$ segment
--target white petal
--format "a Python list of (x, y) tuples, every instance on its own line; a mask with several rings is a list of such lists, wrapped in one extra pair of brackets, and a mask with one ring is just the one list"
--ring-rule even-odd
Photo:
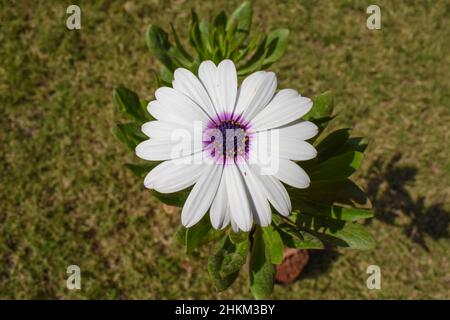
[(216, 89), (215, 87), (217, 98), (218, 98), (219, 108), (221, 112), (232, 112), (234, 108), (236, 100), (237, 90), (238, 85), (237, 82), (237, 75), (235, 66), (232, 61), (227, 59), (220, 62), (217, 68), (217, 76)]
[(231, 220), (232, 230), (237, 233), (237, 232), (241, 231), (240, 230), (238, 226), (233, 220), (232, 218)]
[(275, 75), (273, 72), (257, 71), (246, 78), (241, 85), (238, 99), (234, 113), (238, 115), (242, 114), (245, 120), (250, 120), (264, 108), (274, 96), (277, 85), (277, 80)]
[(208, 60), (201, 63), (199, 67), (199, 77), (210, 97), (217, 113), (232, 112), (235, 104), (237, 92), (237, 78), (236, 69), (233, 62), (230, 60), (224, 60), (216, 67), (213, 62)]
[(221, 180), (222, 172), (222, 166), (213, 164), (206, 167), (205, 171), (203, 172), (198, 181), (194, 186), (183, 207), (181, 217), (183, 226), (189, 228), (198, 222), (209, 209), (216, 194)]
[(250, 205), (248, 199), (247, 191), (244, 184), (243, 178), (236, 165), (232, 164), (224, 166), (224, 174), (226, 181), (226, 185), (229, 202), (230, 206), (231, 216), (232, 221), (243, 231), (249, 231), (252, 226), (252, 215), (250, 209)]
[(163, 87), (156, 90), (155, 95), (158, 103), (150, 102), (148, 110), (156, 119), (193, 126), (196, 121), (200, 121), (205, 125), (210, 120), (205, 112), (195, 103), (188, 97), (182, 93), (172, 88), (167, 87)]
[(205, 88), (198, 78), (190, 71), (186, 69), (182, 68), (177, 68), (174, 73), (174, 79), (172, 83), (174, 89), (181, 92), (189, 97), (207, 113), (209, 117), (214, 118), (216, 114), (212, 101), (207, 92)]
[(299, 161), (309, 160), (315, 158), (317, 155), (317, 151), (312, 145), (307, 142), (300, 140), (296, 139), (292, 139), (284, 138), (286, 139), (280, 139), (279, 153), (280, 151), (279, 157), (281, 158)]
[(230, 221), (229, 205), (226, 187), (226, 183), (224, 177), (222, 177), (217, 193), (214, 199), (210, 209), (210, 217), (212, 226), (216, 229), (222, 229), (228, 225)]
[(290, 160), (284, 159), (279, 159), (279, 165), (278, 172), (274, 176), (283, 182), (291, 186), (298, 188), (306, 188), (310, 185), (310, 180), (308, 176), (304, 170), (298, 165)]
[(281, 90), (263, 110), (254, 117), (251, 123), (252, 125), (252, 130), (259, 131), (279, 127), (292, 122), (304, 115), (311, 109), (313, 103), (312, 103), (311, 99), (297, 95), (293, 95), (292, 89), (287, 92)]
[(179, 124), (186, 125), (186, 123), (184, 119), (180, 119), (178, 115), (171, 112), (159, 101), (155, 100), (151, 101), (150, 101), (147, 107), (147, 111), (156, 119), (161, 121)]
[(198, 74), (199, 78), (206, 90), (211, 100), (216, 113), (218, 112), (218, 101), (216, 95), (215, 89), (217, 78), (217, 68), (213, 62), (209, 60), (202, 62), (199, 67)]
[(174, 141), (172, 140), (155, 138), (156, 139), (150, 139), (142, 142), (136, 147), (135, 152), (138, 157), (144, 159), (144, 160), (157, 161), (180, 158), (181, 157), (190, 155), (203, 149), (202, 143), (197, 141), (186, 140), (182, 140)]
[(279, 130), (280, 140), (287, 139), (292, 139), (307, 140), (315, 136), (318, 132), (318, 126), (313, 123), (309, 121), (303, 121), (301, 122), (274, 129), (272, 130)]
[(179, 191), (187, 188), (194, 184), (199, 178), (202, 172), (205, 170), (206, 166), (202, 164), (186, 163), (181, 163), (176, 160), (169, 160), (161, 163), (148, 173), (144, 180), (144, 184), (147, 188), (155, 190), (162, 193), (170, 193)]
[(193, 127), (191, 126), (183, 125), (169, 122), (156, 120), (157, 121), (151, 121), (146, 123), (142, 125), (141, 129), (143, 133), (152, 138), (159, 138), (166, 139), (170, 140), (175, 131), (181, 128), (193, 133)]
[(290, 199), (288, 193), (286, 189), (278, 179), (272, 176), (268, 175), (259, 175), (260, 171), (259, 167), (255, 165), (251, 165), (253, 172), (258, 175), (259, 179), (267, 197), (269, 201), (275, 209), (278, 212), (284, 216), (288, 216), (292, 211), (292, 207)]
[(244, 162), (238, 167), (241, 171), (243, 177), (248, 189), (248, 191), (251, 197), (251, 203), (256, 215), (257, 221), (260, 225), (264, 227), (270, 225), (272, 217), (270, 206), (259, 178), (248, 165)]

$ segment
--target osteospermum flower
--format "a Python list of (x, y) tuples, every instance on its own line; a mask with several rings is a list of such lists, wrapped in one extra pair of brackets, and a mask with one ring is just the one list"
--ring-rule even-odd
[[(313, 146), (304, 141), (316, 135), (319, 129), (311, 122), (298, 120), (312, 108), (312, 101), (292, 89), (284, 89), (276, 92), (277, 80), (273, 72), (258, 71), (247, 77), (238, 89), (236, 68), (232, 61), (224, 60), (217, 67), (211, 60), (200, 63), (198, 77), (186, 69), (180, 68), (174, 72), (173, 88), (163, 87), (155, 91), (156, 100), (149, 102), (148, 111), (156, 120), (143, 124), (142, 131), (151, 138), (139, 144), (136, 149), (137, 156), (146, 160), (163, 161), (146, 176), (144, 183), (146, 187), (162, 193), (176, 192), (193, 186), (183, 207), (181, 215), (182, 224), (186, 227), (194, 226), (209, 210), (212, 227), (222, 229), (231, 223), (234, 231), (249, 231), (254, 222), (266, 227), (271, 223), (272, 215), (271, 206), (282, 215), (287, 216), (291, 211), (291, 202), (284, 184), (297, 188), (309, 187), (310, 179), (303, 169), (294, 161), (307, 160), (315, 157), (317, 153)], [(188, 139), (180, 139), (180, 132), (184, 132)]]

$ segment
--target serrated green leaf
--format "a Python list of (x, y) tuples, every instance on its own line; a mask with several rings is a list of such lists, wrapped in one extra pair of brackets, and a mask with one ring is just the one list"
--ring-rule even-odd
[(342, 148), (349, 138), (351, 133), (351, 129), (347, 128), (342, 128), (344, 129), (339, 129), (332, 132), (324, 138), (317, 144), (316, 149), (318, 153), (318, 163), (326, 159), (335, 154), (341, 148)]
[(221, 276), (221, 270), (223, 262), (225, 255), (225, 251), (224, 247), (226, 247), (229, 242), (227, 235), (218, 243), (213, 253), (208, 260), (208, 271), (211, 277), (216, 288), (220, 291), (227, 289), (235, 280), (238, 276), (239, 270), (233, 273), (226, 276), (225, 277)]
[(141, 126), (136, 123), (127, 123), (125, 124), (118, 124), (113, 130), (113, 134), (122, 142), (127, 145), (129, 149), (134, 151), (137, 145), (141, 142), (149, 138), (143, 134), (141, 130)]
[(283, 252), (284, 248), (282, 239), (278, 231), (271, 225), (270, 225), (266, 227), (262, 227), (264, 240), (269, 249), (270, 253), (270, 259), (273, 264), (279, 264), (282, 262), (283, 258)]
[(217, 64), (224, 59), (227, 53), (227, 48), (226, 35), (225, 30), (227, 22), (227, 18), (225, 13), (226, 12), (222, 11), (218, 14), (217, 14), (213, 20), (211, 32), (212, 31), (213, 38), (212, 36), (212, 42), (215, 54), (213, 57), (213, 61)]
[(172, 82), (174, 78), (174, 73), (167, 68), (163, 66), (160, 70), (160, 73), (159, 73), (161, 81), (161, 84), (167, 86), (172, 86)]
[(134, 92), (122, 86), (116, 87), (113, 92), (113, 100), (115, 105), (120, 112), (125, 114), (131, 119), (136, 121), (141, 124), (150, 120), (151, 118), (147, 111), (143, 109), (140, 101), (138, 95)]
[(189, 31), (189, 41), (191, 45), (196, 51), (200, 61), (205, 60), (206, 51), (205, 49), (205, 45), (203, 42), (203, 38), (199, 25), (199, 20), (197, 14), (193, 9), (191, 12), (191, 21)]
[(237, 244), (232, 243), (231, 240), (228, 239), (222, 250), (224, 251), (223, 254), (224, 256), (220, 270), (220, 276), (223, 278), (233, 274), (239, 271), (241, 267), (245, 264), (249, 248), (249, 243), (248, 239)]
[(265, 49), (266, 38), (264, 38), (260, 43), (257, 48), (256, 50), (247, 62), (237, 68), (237, 73), (239, 77), (243, 77), (249, 74), (261, 69), (262, 68), (265, 56), (266, 48)]
[(205, 216), (197, 223), (193, 227), (187, 228), (185, 240), (186, 250), (186, 254), (191, 254), (199, 246), (206, 243), (210, 240), (217, 238), (222, 232), (213, 228), (210, 222), (209, 214), (205, 214)]
[(366, 194), (352, 181), (348, 179), (337, 181), (312, 181), (308, 188), (304, 189), (287, 188), (290, 195), (291, 199), (301, 197), (314, 202), (331, 205), (336, 203), (349, 205), (353, 206), (357, 205), (361, 207), (370, 207), (370, 202)]
[(249, 236), (249, 232), (245, 232), (239, 231), (241, 232), (235, 232), (230, 229), (229, 233), (229, 237), (232, 243), (237, 244), (244, 241), (248, 240)]
[(143, 177), (161, 162), (157, 161), (147, 161), (143, 163), (126, 163), (125, 166), (126, 167), (135, 175), (139, 177)]
[(176, 65), (168, 54), (168, 52), (172, 46), (168, 39), (168, 35), (163, 29), (159, 27), (154, 25), (150, 25), (147, 30), (146, 35), (147, 45), (153, 54), (160, 60), (163, 65), (173, 72), (176, 67)]
[(120, 127), (117, 126), (112, 129), (112, 133), (116, 138), (127, 146), (130, 150), (134, 150), (135, 144), (130, 140), (125, 135), (120, 128)]
[(355, 172), (359, 167), (361, 163), (363, 158), (363, 154), (359, 152), (349, 152), (328, 159), (320, 163), (313, 167), (309, 173), (309, 176), (312, 181), (327, 180), (341, 180), (345, 179)]
[(145, 114), (146, 118), (146, 122), (156, 120), (151, 114), (150, 115), (147, 109), (149, 102), (148, 100), (140, 100), (140, 104), (142, 112)]
[(224, 11), (220, 11), (215, 17), (213, 21), (213, 25), (215, 29), (220, 29), (222, 34), (225, 29), (227, 24), (227, 17)]
[[(249, 52), (253, 52), (258, 46), (260, 42), (261, 37), (260, 35), (256, 35), (251, 38), (251, 39), (249, 43), (244, 47), (246, 48), (239, 49), (234, 51), (231, 58), (236, 64), (242, 60)], [(237, 69), (239, 71), (241, 67), (238, 64)]]
[(303, 214), (311, 215), (326, 218), (338, 220), (353, 221), (362, 219), (373, 218), (373, 212), (369, 210), (354, 208), (350, 208), (339, 206), (333, 205), (331, 206), (319, 204), (298, 198), (292, 200), (293, 207), (297, 210), (297, 209)]
[(180, 207), (184, 207), (183, 206), (191, 190), (191, 188), (185, 190), (179, 191), (175, 193), (162, 193), (158, 192), (155, 190), (151, 190), (152, 195), (153, 195), (159, 200), (165, 204), (172, 206)]
[(267, 68), (282, 57), (286, 50), (288, 42), (289, 30), (287, 29), (278, 29), (271, 32), (267, 35), (265, 46), (266, 50), (265, 57), (263, 63), (263, 68)]
[(273, 290), (275, 273), (275, 267), (270, 260), (270, 250), (264, 241), (263, 235), (260, 227), (257, 227), (253, 237), (253, 244), (250, 263), (250, 288), (253, 295), (256, 299), (267, 299)]
[(193, 59), (189, 53), (186, 50), (179, 39), (178, 35), (172, 23), (171, 25), (170, 23), (173, 36), (175, 43), (174, 50), (175, 55), (182, 63), (183, 61), (183, 66), (186, 67), (190, 65), (192, 63)]
[(307, 232), (298, 230), (292, 225), (285, 223), (278, 225), (277, 227), (283, 242), (287, 247), (299, 249), (323, 249), (324, 247), (323, 243), (316, 237)]
[(299, 214), (298, 213), (296, 221), (297, 227), (298, 227), (316, 236), (325, 242), (339, 246), (362, 250), (370, 250), (375, 247), (375, 243), (369, 232), (361, 225), (353, 222), (328, 219), (324, 219), (316, 217)]
[(313, 106), (309, 113), (303, 117), (304, 120), (308, 120), (312, 121), (314, 119), (319, 119), (329, 117), (331, 116), (333, 111), (334, 107), (333, 97), (331, 91), (326, 92), (321, 94), (317, 96), (313, 99)]
[(352, 151), (357, 151), (363, 153), (365, 153), (364, 152), (368, 145), (368, 143), (366, 139), (361, 137), (353, 137), (348, 139), (344, 145), (335, 153), (340, 154)]
[(205, 58), (209, 59), (211, 58), (212, 48), (211, 44), (209, 40), (210, 33), (209, 24), (207, 21), (201, 21), (199, 24), (200, 38), (202, 39), (202, 43), (204, 47), (204, 52)]
[(252, 15), (253, 13), (251, 4), (249, 1), (245, 1), (231, 14), (229, 18), (227, 23), (226, 28), (227, 33), (232, 34), (237, 48), (247, 37), (250, 31), (252, 19)]

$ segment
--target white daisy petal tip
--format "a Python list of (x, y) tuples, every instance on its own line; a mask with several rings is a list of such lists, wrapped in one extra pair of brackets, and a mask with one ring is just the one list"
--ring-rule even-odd
[(224, 59), (226, 60), (222, 60), (218, 65), (218, 67), (222, 67), (231, 68), (229, 67), (236, 69), (235, 66), (235, 65), (233, 61), (229, 59)]

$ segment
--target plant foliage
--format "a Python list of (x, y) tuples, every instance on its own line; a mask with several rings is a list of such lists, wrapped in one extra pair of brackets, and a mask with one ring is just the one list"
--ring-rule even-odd
[[(208, 214), (196, 225), (188, 229), (180, 227), (175, 236), (179, 243), (185, 246), (188, 255), (200, 246), (213, 241), (218, 242), (208, 262), (208, 270), (217, 289), (224, 290), (232, 284), (247, 260), (250, 274), (250, 288), (255, 298), (262, 299), (269, 297), (274, 285), (275, 265), (282, 263), (284, 247), (303, 249), (322, 249), (327, 245), (364, 250), (373, 249), (375, 244), (370, 234), (359, 221), (372, 217), (369, 202), (365, 194), (350, 178), (360, 167), (367, 144), (363, 137), (351, 137), (351, 130), (347, 128), (336, 130), (323, 137), (323, 132), (333, 118), (333, 97), (330, 91), (314, 97), (313, 109), (303, 118), (318, 125), (320, 134), (311, 140), (318, 152), (317, 158), (300, 163), (312, 180), (308, 189), (287, 188), (293, 205), (293, 213), (288, 217), (282, 217), (274, 211), (272, 225), (265, 227), (256, 226), (251, 232), (234, 233), (231, 229), (219, 231), (212, 229)], [(174, 70), (180, 66), (196, 73), (201, 60), (211, 60), (217, 64), (224, 59), (231, 59), (236, 64), (239, 77), (243, 77), (255, 71), (267, 68), (281, 58), (286, 49), (289, 29), (277, 29), (263, 36), (250, 34), (252, 19), (252, 8), (250, 2), (244, 2), (229, 17), (222, 11), (210, 21), (200, 21), (195, 11), (192, 11), (188, 34), (188, 46), (183, 45), (175, 29), (171, 24), (170, 34), (160, 27), (153, 25), (149, 26), (146, 35), (147, 45), (154, 56), (158, 58), (162, 66), (156, 77), (158, 86), (171, 86)], [(113, 101), (119, 111), (127, 116), (128, 122), (117, 125), (113, 130), (114, 135), (131, 150), (147, 138), (140, 130), (142, 124), (153, 119), (146, 110), (147, 101), (140, 100), (137, 94), (120, 85), (114, 90)], [(166, 204), (180, 207), (184, 204), (190, 189), (171, 194), (163, 194), (153, 191), (153, 195)], [(144, 176), (160, 162), (146, 162), (127, 163), (126, 167), (139, 177)]]

